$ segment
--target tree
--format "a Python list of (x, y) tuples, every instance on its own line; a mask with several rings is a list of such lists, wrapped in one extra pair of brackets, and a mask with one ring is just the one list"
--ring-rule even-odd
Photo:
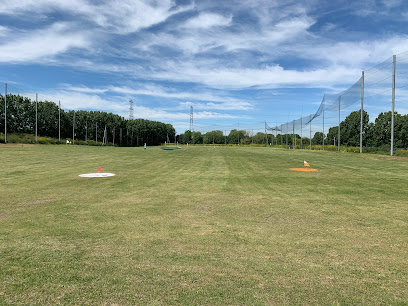
[(316, 132), (313, 137), (312, 140), (312, 144), (315, 145), (322, 145), (323, 137), (323, 133), (321, 132)]
[[(340, 123), (340, 141), (342, 145), (351, 146), (360, 146), (360, 139), (361, 117), (361, 113), (359, 109), (359, 111), (355, 111), (349, 114), (345, 119), (345, 120)], [(363, 145), (366, 145), (366, 138), (365, 136), (368, 130), (369, 114), (363, 110)]]
[(214, 130), (216, 131), (210, 131), (203, 135), (203, 143), (206, 144), (213, 144), (211, 143), (221, 144), (225, 143), (225, 139), (222, 131), (218, 130)]
[(247, 135), (247, 132), (243, 130), (238, 130), (234, 129), (232, 130), (231, 130), (227, 138), (228, 143), (231, 144), (239, 144), (243, 138)]
[(198, 132), (192, 132), (192, 143), (195, 144), (203, 144), (203, 136), (201, 132), (197, 131)]
[[(338, 126), (334, 126), (334, 127), (329, 128), (329, 131), (326, 136), (325, 140), (325, 144), (328, 145), (338, 145)], [(322, 144), (322, 142), (319, 143)], [(313, 143), (313, 140), (312, 141)]]

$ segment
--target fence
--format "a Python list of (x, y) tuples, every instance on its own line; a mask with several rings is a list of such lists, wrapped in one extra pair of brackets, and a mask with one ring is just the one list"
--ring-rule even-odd
[[(393, 56), (382, 63), (362, 73), (361, 77), (349, 88), (339, 93), (333, 94), (325, 94), (316, 112), (298, 119), (273, 126), (267, 125), (266, 129), (272, 133), (278, 138), (279, 135), (286, 135), (286, 144), (288, 144), (288, 135), (292, 135), (295, 141), (299, 135), (309, 132), (309, 147), (315, 139), (314, 144), (319, 144), (323, 147), (332, 143), (340, 150), (340, 145), (358, 146), (361, 153), (364, 147), (389, 147), (390, 155), (394, 155), (395, 145), (399, 148), (408, 148), (408, 116), (399, 114), (395, 111), (400, 109), (400, 113), (408, 114), (408, 93), (406, 89), (408, 85), (408, 51)], [(300, 141), (304, 140), (301, 135)]]

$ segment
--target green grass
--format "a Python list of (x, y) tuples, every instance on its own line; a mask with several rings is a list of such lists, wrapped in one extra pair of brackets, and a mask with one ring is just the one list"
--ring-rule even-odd
[[(184, 147), (180, 150), (164, 151), (159, 149), (71, 146), (44, 146), (6, 147), (2, 145), (0, 153), (0, 304), (254, 304), (408, 304), (408, 158), (391, 158), (377, 155), (298, 150), (291, 151), (258, 147)], [(115, 177), (94, 179), (77, 177), (82, 173), (95, 172), (100, 164), (103, 172), (115, 172)], [(289, 167), (302, 167), (305, 159), (319, 172), (302, 173), (289, 171)]]

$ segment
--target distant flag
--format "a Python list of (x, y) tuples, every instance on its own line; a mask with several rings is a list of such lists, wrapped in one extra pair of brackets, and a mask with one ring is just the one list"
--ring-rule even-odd
[(102, 168), (100, 167), (102, 166), (99, 166), (98, 170), (98, 174), (100, 172)]
[(305, 168), (306, 167), (310, 167), (309, 162), (308, 164), (305, 160), (304, 163)]

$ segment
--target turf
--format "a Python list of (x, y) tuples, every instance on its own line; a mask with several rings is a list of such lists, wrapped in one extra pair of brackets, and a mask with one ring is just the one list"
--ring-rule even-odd
[[(0, 304), (297, 304), (408, 304), (408, 158), (395, 159), (377, 155), (245, 147), (184, 147), (180, 150), (164, 151), (159, 148), (129, 148), (39, 145), (28, 147), (0, 147)], [(79, 174), (97, 171), (99, 164), (104, 172), (113, 172), (117, 176), (106, 178), (79, 178)], [(302, 167), (304, 159), (319, 172), (294, 172), (288, 168)]]

